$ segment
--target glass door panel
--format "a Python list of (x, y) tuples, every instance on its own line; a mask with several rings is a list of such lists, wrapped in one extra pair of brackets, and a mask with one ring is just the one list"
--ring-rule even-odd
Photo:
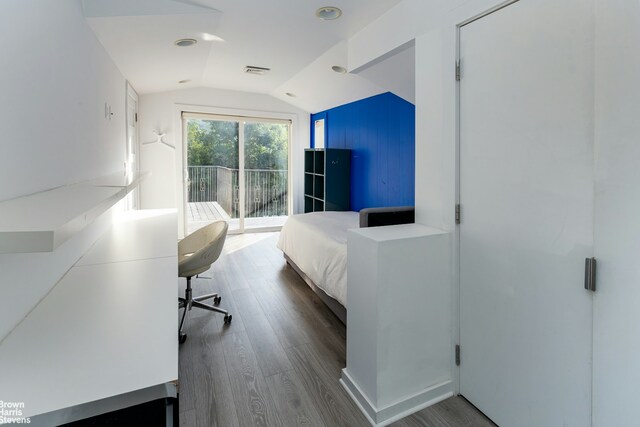
[(289, 123), (262, 121), (244, 121), (244, 158), (245, 228), (250, 229), (282, 226), (287, 217), (289, 210), (288, 154), (290, 129)]
[(229, 222), (229, 230), (240, 230), (239, 161), (239, 122), (233, 121), (210, 120), (189, 118), (185, 120), (187, 129), (187, 174), (188, 178), (186, 215), (187, 233), (191, 233), (197, 229), (214, 221), (225, 220)]
[(230, 232), (243, 232), (247, 229), (282, 227), (290, 210), (289, 169), (290, 121), (279, 120), (183, 113), (186, 151), (185, 213), (186, 232), (190, 233), (216, 220), (228, 221)]

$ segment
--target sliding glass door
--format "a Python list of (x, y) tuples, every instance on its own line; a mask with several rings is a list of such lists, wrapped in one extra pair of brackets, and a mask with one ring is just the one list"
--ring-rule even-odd
[(268, 122), (245, 121), (243, 125), (244, 131), (245, 225), (246, 229), (266, 227), (282, 226), (288, 214), (289, 200), (288, 182), (289, 184), (288, 168), (289, 124)]
[(186, 233), (189, 233), (213, 221), (224, 220), (228, 222), (230, 232), (242, 232), (246, 230), (271, 229), (281, 226), (289, 213), (289, 183), (288, 152), (291, 125), (289, 121), (267, 119), (183, 113), (183, 121), (186, 151), (185, 172), (186, 181), (185, 214)]
[(200, 118), (185, 118), (187, 146), (187, 169), (185, 175), (187, 179), (187, 201), (185, 209), (187, 233), (191, 233), (197, 229), (214, 221), (225, 220), (229, 222), (231, 230), (239, 230), (239, 211), (238, 207), (239, 193), (238, 189), (239, 151), (239, 129), (238, 122), (214, 120), (207, 120)]

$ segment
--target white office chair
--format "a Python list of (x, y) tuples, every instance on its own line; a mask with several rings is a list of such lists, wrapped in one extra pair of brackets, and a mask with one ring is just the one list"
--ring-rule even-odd
[[(233, 316), (226, 311), (217, 307), (221, 300), (220, 296), (216, 293), (196, 297), (192, 297), (191, 278), (209, 269), (214, 262), (218, 259), (222, 251), (228, 230), (228, 224), (224, 221), (217, 221), (193, 232), (178, 243), (178, 262), (179, 276), (188, 279), (184, 298), (179, 297), (179, 308), (184, 308), (179, 327), (179, 342), (184, 343), (187, 337), (183, 330), (187, 312), (196, 307), (224, 314), (224, 323), (229, 325)], [(205, 304), (201, 301), (213, 298), (214, 305)]]

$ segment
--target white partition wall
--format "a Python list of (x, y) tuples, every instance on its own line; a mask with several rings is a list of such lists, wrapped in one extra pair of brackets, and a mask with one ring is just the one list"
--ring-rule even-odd
[[(595, 176), (594, 195), (594, 255), (598, 261), (597, 288), (593, 298), (593, 387), (592, 426), (631, 425), (636, 418), (637, 396), (635, 379), (640, 376), (639, 318), (640, 296), (640, 265), (637, 261), (640, 209), (638, 168), (640, 131), (639, 110), (640, 87), (637, 77), (640, 73), (640, 5), (637, 0), (594, 0), (574, 3), (576, 14), (593, 13), (594, 19), (583, 20), (579, 31), (595, 31), (592, 64), (570, 69), (579, 79), (590, 73), (594, 99), (582, 106), (593, 112), (593, 132)], [(416, 222), (455, 231), (453, 210), (457, 199), (456, 142), (457, 120), (454, 68), (457, 52), (457, 25), (506, 2), (500, 0), (405, 0), (349, 40), (349, 69), (361, 69), (415, 37), (416, 62)], [(525, 27), (515, 26), (510, 33), (510, 38), (536, 38), (549, 22), (558, 18), (555, 13), (538, 19), (535, 34), (529, 34)], [(562, 61), (578, 53), (568, 50)], [(545, 78), (553, 85), (556, 75), (549, 75)], [(493, 100), (499, 104), (507, 102), (502, 96)], [(456, 263), (456, 254), (451, 252), (451, 262)], [(528, 393), (521, 387), (513, 392)], [(554, 2), (564, 8), (566, 2)], [(466, 360), (462, 350), (462, 364)], [(453, 276), (454, 289), (457, 277)]]
[(452, 395), (450, 358), (453, 353), (450, 332), (451, 301), (449, 284), (450, 268), (448, 256), (451, 243), (451, 233), (415, 224), (357, 229), (348, 231), (347, 365), (343, 372), (341, 382), (373, 424), (384, 425)]

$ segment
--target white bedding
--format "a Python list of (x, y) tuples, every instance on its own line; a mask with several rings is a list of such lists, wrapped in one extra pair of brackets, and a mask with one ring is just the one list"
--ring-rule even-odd
[(347, 229), (359, 228), (359, 213), (350, 211), (344, 212), (328, 211), (294, 215), (288, 218), (282, 229), (277, 246), (319, 287), (346, 307), (347, 263)]

